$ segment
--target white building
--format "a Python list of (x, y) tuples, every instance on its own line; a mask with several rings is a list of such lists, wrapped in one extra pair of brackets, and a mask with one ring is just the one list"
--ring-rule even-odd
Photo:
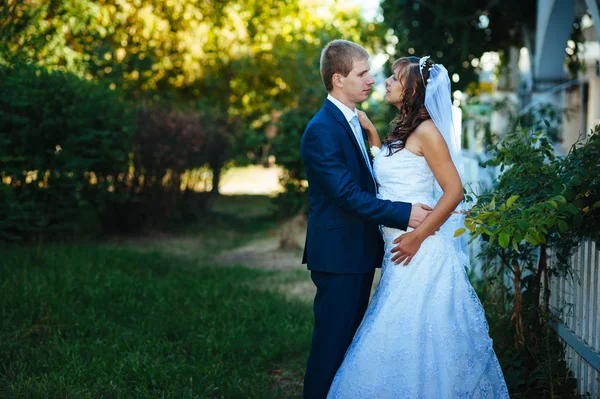
[[(533, 103), (549, 100), (560, 107), (565, 107), (571, 111), (571, 117), (563, 119), (561, 151), (566, 153), (571, 145), (581, 138), (595, 126), (600, 123), (600, 51), (599, 47), (600, 35), (600, 2), (596, 0), (538, 0), (538, 4), (535, 49), (531, 52), (531, 86)], [(575, 80), (569, 77), (565, 67), (565, 49), (574, 43), (568, 43), (574, 20), (586, 13), (592, 16), (583, 18), (585, 40), (581, 54), (586, 67)]]
[[(518, 49), (513, 48), (509, 57), (510, 63), (505, 69), (507, 73), (492, 84), (488, 73), (483, 75), (484, 85), (493, 86), (491, 93), (485, 93), (480, 96), (482, 102), (491, 102), (506, 101), (513, 106), (499, 111), (494, 109), (487, 120), (493, 133), (501, 133), (514, 127), (506, 125), (517, 114), (523, 114), (532, 108), (545, 104), (552, 104), (567, 113), (563, 116), (556, 148), (558, 153), (565, 154), (576, 141), (582, 138), (600, 122), (600, 29), (599, 0), (538, 0), (537, 23), (535, 30), (535, 40), (529, 40), (529, 48)], [(584, 16), (582, 21), (584, 40), (578, 53), (585, 65), (584, 70), (579, 72), (578, 76), (571, 76), (567, 70), (565, 62), (565, 49), (572, 52), (575, 44), (569, 40), (576, 16), (580, 18)], [(484, 150), (479, 129), (473, 122), (466, 121), (465, 126), (469, 140), (468, 147), (471, 151), (478, 153)]]

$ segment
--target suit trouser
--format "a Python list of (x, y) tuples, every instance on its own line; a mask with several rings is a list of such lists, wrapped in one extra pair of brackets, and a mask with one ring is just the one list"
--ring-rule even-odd
[(317, 288), (314, 304), (315, 327), (313, 331), (311, 348), (304, 381), (304, 399), (317, 399), (326, 398), (330, 386), (337, 370), (341, 364), (354, 335), (361, 322), (367, 308), (374, 274), (374, 270), (365, 274), (342, 274), (311, 271), (311, 277)]

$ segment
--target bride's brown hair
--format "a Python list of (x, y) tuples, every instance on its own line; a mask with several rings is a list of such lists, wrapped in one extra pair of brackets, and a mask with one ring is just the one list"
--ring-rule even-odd
[(388, 147), (388, 156), (403, 149), (410, 134), (424, 121), (431, 118), (424, 104), (425, 100), (425, 83), (429, 77), (429, 68), (434, 64), (431, 60), (427, 59), (422, 71), (422, 76), (419, 67), (419, 61), (405, 57), (396, 60), (393, 64), (392, 69), (396, 75), (396, 79), (403, 85), (402, 96), (402, 100), (398, 115), (391, 121), (391, 127), (386, 140), (384, 142)]

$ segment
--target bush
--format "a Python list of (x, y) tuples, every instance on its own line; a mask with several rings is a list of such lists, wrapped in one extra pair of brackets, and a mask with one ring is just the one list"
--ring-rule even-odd
[(118, 93), (100, 83), (84, 80), (71, 73), (51, 72), (41, 68), (22, 64), (0, 70), (0, 171), (2, 177), (0, 204), (0, 238), (13, 239), (43, 237), (51, 233), (79, 233), (97, 228), (97, 217), (108, 200), (119, 195), (114, 188), (114, 181), (127, 170), (131, 139), (135, 120)]
[(103, 219), (105, 231), (132, 232), (158, 227), (174, 222), (187, 222), (195, 220), (205, 209), (211, 198), (207, 193), (195, 193), (194, 188), (200, 175), (193, 172), (208, 165), (212, 169), (213, 183), (218, 185), (220, 171), (223, 166), (229, 146), (228, 124), (222, 123), (212, 114), (208, 116), (201, 112), (183, 111), (160, 105), (154, 105), (140, 109), (137, 114), (137, 126), (133, 141), (130, 172), (118, 180), (118, 191), (127, 194), (111, 204)]
[[(472, 240), (480, 236), (486, 241), (479, 256), (485, 259), (484, 272), (493, 278), (491, 288), (485, 289), (482, 296), (487, 299), (492, 335), (498, 344), (499, 354), (511, 393), (539, 398), (549, 391), (560, 397), (573, 397), (576, 384), (564, 360), (564, 351), (553, 328), (550, 307), (550, 277), (555, 276), (574, 276), (569, 258), (577, 244), (583, 237), (592, 237), (597, 243), (600, 239), (599, 219), (600, 213), (600, 165), (597, 160), (600, 155), (600, 126), (596, 126), (594, 134), (584, 141), (575, 145), (566, 157), (555, 157), (553, 145), (544, 132), (517, 131), (502, 138), (491, 153), (492, 157), (486, 164), (500, 167), (503, 172), (492, 190), (478, 195), (476, 204), (466, 217), (466, 227), (473, 233)], [(553, 249), (557, 256), (555, 265), (548, 262), (548, 249)], [(512, 281), (512, 287), (505, 286), (506, 281)]]

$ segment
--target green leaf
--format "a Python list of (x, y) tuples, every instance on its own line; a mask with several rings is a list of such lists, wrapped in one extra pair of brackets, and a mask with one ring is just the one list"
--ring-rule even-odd
[(498, 240), (499, 244), (501, 247), (506, 249), (508, 246), (510, 242), (510, 237), (507, 233), (503, 232), (501, 233), (500, 234)]
[(538, 236), (539, 241), (544, 244), (546, 244), (547, 240), (546, 242), (546, 236), (543, 234), (539, 233)]
[(554, 183), (552, 186), (553, 190), (555, 193), (559, 193), (563, 192), (566, 188), (566, 185), (559, 183)]
[(528, 232), (525, 236), (525, 241), (528, 242), (533, 245), (537, 245), (539, 244), (539, 240), (537, 238), (536, 234)]
[(493, 210), (495, 210), (496, 204), (495, 197), (493, 197), (490, 204), (490, 208)]
[(517, 199), (521, 197), (518, 195), (513, 195), (507, 200), (506, 204), (508, 208), (512, 207), (512, 206)]
[(519, 249), (519, 245), (518, 247), (519, 241), (518, 242), (516, 238), (515, 238), (513, 238), (512, 241), (512, 245), (516, 252), (517, 251), (518, 253)]
[(577, 194), (578, 193), (574, 190), (568, 190), (564, 192), (564, 194), (568, 201), (571, 201), (576, 198)]
[(530, 225), (528, 222), (523, 219), (518, 219), (516, 223), (521, 230), (525, 232), (526, 231), (529, 229)]
[(564, 220), (560, 219), (559, 221), (558, 219), (557, 226), (560, 233), (564, 233), (568, 229), (568, 225)]
[(516, 231), (513, 237), (513, 240), (516, 240), (517, 243), (521, 243), (521, 242), (523, 239), (522, 235), (517, 231), (517, 233)]
[(561, 195), (558, 195), (551, 198), (551, 200), (553, 200), (559, 203), (564, 204), (567, 202), (566, 198)]
[(580, 211), (579, 210), (574, 204), (568, 204), (567, 207), (567, 211), (573, 215), (575, 215), (579, 214)]
[(476, 228), (476, 225), (474, 223), (470, 222), (466, 222), (465, 225), (468, 230), (469, 230), (472, 234)]
[(466, 231), (466, 229), (464, 228), (460, 228), (456, 230), (454, 234), (454, 237), (458, 237), (465, 233)]
[(547, 203), (549, 203), (554, 209), (558, 209), (558, 205), (556, 201), (552, 200), (548, 200)]

